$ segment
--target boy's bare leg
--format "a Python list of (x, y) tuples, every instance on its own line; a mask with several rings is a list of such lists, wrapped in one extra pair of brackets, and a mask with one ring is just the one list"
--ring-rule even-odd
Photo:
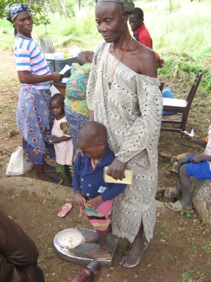
[(187, 173), (186, 166), (187, 165), (182, 165), (179, 169), (179, 173), (180, 183), (182, 194), (182, 198), (181, 203), (183, 208), (186, 209), (191, 209), (193, 208), (192, 201), (192, 197), (191, 182), (190, 178)]
[(87, 253), (88, 256), (94, 259), (106, 254), (110, 254), (109, 253), (107, 246), (107, 230), (105, 231), (97, 231), (99, 243), (99, 247)]
[(139, 262), (141, 256), (144, 252), (144, 247), (143, 230), (143, 226), (141, 223), (141, 226), (131, 246), (131, 248), (127, 255), (121, 258), (119, 265), (123, 265), (124, 266), (126, 264), (128, 268), (129, 267), (131, 266), (131, 267), (137, 263), (137, 261)]
[(99, 242), (98, 236), (96, 235), (92, 235), (94, 236), (90, 236), (86, 238), (85, 237), (85, 242), (88, 243), (95, 243)]
[(190, 159), (186, 156), (183, 157), (178, 160), (178, 166), (177, 164), (178, 168), (178, 169)]

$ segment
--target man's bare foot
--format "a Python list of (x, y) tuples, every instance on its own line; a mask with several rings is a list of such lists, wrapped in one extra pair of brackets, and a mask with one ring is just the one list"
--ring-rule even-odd
[(138, 265), (142, 257), (147, 250), (148, 248), (148, 244), (146, 243), (144, 243), (143, 247), (141, 251), (142, 252), (131, 250), (127, 255), (123, 256), (119, 263), (119, 265), (120, 265), (127, 268), (132, 268)]
[(94, 259), (102, 257), (105, 258), (105, 257), (108, 258), (106, 257), (110, 258), (111, 256), (111, 255), (108, 251), (108, 249), (105, 249), (97, 248), (91, 251), (86, 253), (89, 257)]
[(98, 243), (99, 241), (98, 236), (91, 236), (86, 238), (85, 237), (85, 242), (88, 243)]

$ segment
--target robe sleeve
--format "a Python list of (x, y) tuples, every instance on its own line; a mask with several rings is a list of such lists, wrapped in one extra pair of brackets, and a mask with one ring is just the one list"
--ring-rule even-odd
[(119, 151), (114, 155), (122, 162), (126, 163), (135, 157), (141, 153), (147, 154), (152, 169), (153, 163), (154, 155), (157, 154), (157, 145), (160, 133), (161, 122), (162, 118), (163, 101), (161, 91), (160, 93), (158, 79), (150, 77), (146, 78), (144, 82), (137, 77), (137, 94), (140, 113), (129, 130), (121, 144)]

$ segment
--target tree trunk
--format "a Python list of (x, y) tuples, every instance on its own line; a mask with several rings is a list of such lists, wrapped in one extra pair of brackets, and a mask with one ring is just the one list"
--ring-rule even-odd
[(64, 15), (65, 15), (66, 19), (68, 16), (68, 14), (65, 7), (65, 0), (60, 0), (60, 4)]

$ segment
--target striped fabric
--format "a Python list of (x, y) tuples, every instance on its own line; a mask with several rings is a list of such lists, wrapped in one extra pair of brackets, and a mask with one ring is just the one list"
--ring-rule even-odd
[[(17, 35), (15, 39), (14, 54), (15, 52), (16, 62), (16, 70), (19, 71), (28, 71), (33, 74), (39, 75), (43, 75), (50, 74), (50, 70), (49, 68), (46, 60), (38, 45), (33, 39), (29, 38), (21, 37)], [(49, 80), (48, 82), (33, 84), (37, 89), (42, 90), (49, 90), (49, 89), (51, 85)]]
[(86, 216), (89, 220), (91, 224), (97, 232), (98, 231), (105, 231), (107, 230), (111, 220), (111, 214), (112, 204), (113, 200), (108, 200), (106, 201), (101, 203), (96, 210), (89, 207), (87, 203), (86, 202), (84, 206), (85, 208), (85, 212)]

